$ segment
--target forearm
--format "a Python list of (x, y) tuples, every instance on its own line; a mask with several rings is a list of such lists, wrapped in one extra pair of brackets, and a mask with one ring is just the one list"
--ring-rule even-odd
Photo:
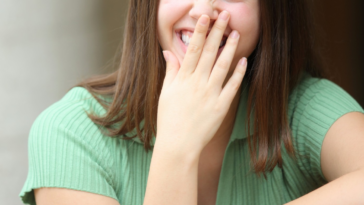
[(187, 153), (185, 154), (179, 150), (175, 150), (168, 148), (166, 150), (165, 146), (160, 146), (156, 143), (154, 147), (150, 168), (144, 201), (144, 205), (172, 205), (182, 204), (197, 205), (197, 189), (198, 163), (199, 157), (198, 153)]
[(308, 204), (313, 205), (317, 204), (318, 205), (335, 205), (358, 204), (364, 204), (364, 170), (359, 170), (342, 176), (313, 191), (297, 199), (284, 205), (304, 205)]

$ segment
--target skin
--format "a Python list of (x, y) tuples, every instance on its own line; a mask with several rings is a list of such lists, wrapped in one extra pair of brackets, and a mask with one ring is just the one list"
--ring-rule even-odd
[[(211, 140), (224, 119), (235, 96), (240, 86), (246, 70), (246, 58), (242, 59), (236, 66), (232, 75), (224, 87), (222, 86), (227, 75), (236, 50), (238, 46), (240, 37), (237, 31), (233, 31), (227, 41), (225, 47), (215, 63), (216, 57), (220, 42), (228, 24), (230, 15), (227, 11), (223, 11), (219, 15), (213, 26), (209, 35), (206, 40), (206, 35), (209, 28), (209, 16), (203, 14), (198, 20), (192, 38), (181, 66), (179, 64), (178, 59), (171, 51), (163, 51), (167, 62), (167, 69), (159, 101), (157, 119), (157, 134), (149, 174), (144, 204), (197, 204), (197, 196), (198, 164), (202, 151)], [(199, 198), (199, 203), (214, 203), (215, 198)]]
[(346, 114), (341, 117), (331, 126), (324, 139), (321, 152), (321, 166), (323, 174), (329, 183), (301, 197), (286, 204), (287, 205), (304, 205), (308, 204), (317, 205), (327, 204), (334, 205), (357, 204), (364, 204), (364, 152), (364, 114), (357, 112), (352, 112)]
[[(198, 204), (197, 187), (199, 161), (204, 149), (214, 137), (218, 130), (209, 131), (213, 127), (221, 127), (230, 106), (234, 104), (236, 93), (245, 73), (246, 65), (233, 66), (234, 72), (225, 84), (225, 78), (231, 70), (230, 65), (236, 65), (236, 54), (248, 55), (249, 53), (240, 52), (239, 47), (244, 36), (242, 32), (239, 40), (230, 39), (223, 52), (215, 64), (216, 56), (216, 51), (222, 35), (229, 26), (228, 21), (217, 21), (219, 25), (215, 24), (213, 30), (206, 41), (205, 35), (209, 27), (195, 23), (198, 32), (193, 37), (186, 55), (181, 56), (176, 47), (170, 46), (166, 52), (167, 59), (167, 72), (164, 82), (160, 103), (167, 105), (158, 110), (158, 131), (151, 164), (144, 205), (157, 204)], [(364, 114), (353, 112), (341, 117), (334, 123), (326, 134), (321, 153), (321, 161), (323, 174), (330, 183), (312, 192), (289, 203), (290, 205), (299, 204), (364, 204), (364, 196), (360, 190), (364, 190), (364, 138)], [(35, 189), (35, 196), (38, 205), (52, 204), (57, 205), (71, 204), (86, 205), (94, 205), (98, 204), (111, 205), (119, 204), (117, 201), (108, 197), (91, 193), (67, 189), (51, 188)], [(173, 125), (173, 123), (180, 125), (178, 119), (185, 123), (187, 119), (192, 120), (191, 125), (182, 127)], [(196, 133), (196, 127), (192, 126), (203, 120), (206, 127), (199, 126), (196, 136), (190, 133)], [(170, 31), (165, 34), (170, 36), (169, 41), (166, 37), (166, 45), (172, 45), (172, 32)], [(195, 109), (203, 102), (209, 110)], [(202, 0), (196, 2), (203, 3), (207, 7), (207, 2)], [(171, 4), (174, 0), (164, 2)], [(208, 13), (203, 16), (210, 17)], [(213, 10), (210, 15), (215, 15)], [(182, 100), (177, 96), (183, 96)], [(210, 106), (214, 104), (222, 106)]]
[[(160, 0), (158, 16), (158, 36), (159, 42), (163, 50), (167, 50), (178, 59), (178, 68), (184, 63), (186, 55), (180, 44), (180, 37), (175, 33), (184, 28), (190, 28), (195, 29), (198, 19), (203, 15), (207, 15), (210, 19), (210, 23), (207, 29), (210, 30), (217, 20), (219, 14), (224, 10), (230, 14), (229, 20), (223, 30), (223, 34), (228, 34), (235, 30), (241, 35), (237, 43), (235, 52), (229, 52), (233, 58), (219, 59), (219, 55), (213, 52), (202, 52), (201, 58), (207, 58), (208, 63), (203, 63), (202, 59), (199, 66), (211, 72), (211, 67), (219, 60), (228, 61), (232, 62), (223, 69), (227, 69), (227, 75), (223, 75), (217, 76), (224, 82), (219, 86), (223, 88), (231, 77), (238, 62), (243, 56), (249, 56), (255, 48), (259, 38), (259, 9), (258, 0), (243, 1), (201, 0), (197, 1), (191, 0)], [(216, 197), (218, 182), (224, 155), (233, 127), (239, 100), (240, 91), (235, 93), (232, 102), (227, 100), (219, 106), (229, 109), (219, 116), (219, 122), (215, 122), (210, 126), (206, 126), (209, 130), (214, 131), (212, 138), (205, 139), (206, 142), (201, 150), (197, 148), (200, 157), (198, 168), (198, 198), (199, 204), (205, 204), (209, 203), (213, 204)], [(175, 99), (175, 101), (167, 99), (165, 105), (161, 99), (160, 103), (159, 120), (157, 124), (162, 124), (158, 129), (157, 135), (170, 135), (162, 131), (164, 127), (172, 127), (171, 125), (163, 122), (172, 122), (179, 125), (183, 124), (187, 121), (196, 126), (200, 125), (202, 121), (206, 122), (206, 119), (211, 119), (208, 114), (201, 114), (199, 120), (192, 122), (190, 116), (202, 109), (198, 105), (205, 105), (206, 103), (195, 101), (197, 104), (190, 109), (184, 109), (186, 104), (196, 99), (196, 97), (179, 99), (179, 96), (188, 96), (192, 89), (184, 94), (172, 91), (176, 96), (169, 96), (170, 99)], [(191, 129), (181, 127), (173, 129), (170, 133), (179, 133), (181, 136), (190, 135), (181, 133), (180, 128), (191, 133), (196, 133), (199, 128), (190, 126)], [(219, 44), (222, 37), (206, 39), (205, 49), (211, 50), (209, 44)], [(202, 136), (208, 137), (212, 135), (205, 132), (201, 132), (195, 137)], [(171, 113), (176, 113), (174, 108), (179, 109), (183, 114), (171, 115)], [(175, 107), (167, 110), (168, 105), (174, 105)], [(208, 76), (202, 76), (207, 82)], [(217, 131), (210, 127), (217, 127)], [(188, 102), (181, 103), (183, 99)], [(175, 119), (180, 119), (179, 123)]]
[[(224, 86), (230, 78), (239, 60), (243, 57), (248, 57), (252, 53), (256, 46), (259, 38), (259, 9), (258, 0), (250, 0), (246, 1), (240, 0), (233, 0), (227, 1), (217, 0), (213, 1), (209, 0), (186, 0), (182, 1), (178, 0), (160, 0), (158, 16), (158, 36), (159, 42), (163, 50), (167, 50), (173, 53), (178, 60), (178, 64), (181, 66), (186, 54), (183, 51), (178, 41), (178, 37), (175, 33), (176, 30), (187, 27), (194, 28), (199, 17), (204, 14), (210, 17), (209, 31), (217, 19), (219, 13), (224, 10), (229, 12), (230, 18), (223, 33), (228, 34), (235, 30), (240, 34), (240, 38), (235, 53), (232, 53), (233, 57), (232, 62), (222, 86)], [(208, 163), (215, 168), (220, 164), (227, 144), (232, 131), (240, 92), (238, 92), (231, 104), (228, 112), (221, 125), (214, 136), (206, 147), (203, 155), (207, 156), (213, 154), (218, 161)], [(209, 40), (220, 42), (220, 38)], [(211, 62), (216, 62), (218, 55), (215, 60), (211, 58)]]
[[(248, 57), (252, 53), (256, 46), (259, 39), (259, 9), (258, 0), (227, 0), (229, 1), (217, 0), (213, 1), (209, 0), (186, 0), (182, 1), (176, 0), (161, 0), (160, 2), (158, 14), (158, 25), (157, 29), (159, 42), (163, 50), (167, 50), (173, 53), (177, 57), (179, 65), (182, 65), (185, 54), (182, 50), (178, 42), (178, 37), (174, 34), (177, 29), (188, 27), (195, 28), (198, 18), (205, 13), (210, 19), (209, 31), (217, 19), (219, 13), (220, 13), (224, 10), (229, 12), (230, 16), (230, 19), (224, 33), (228, 34), (235, 30), (241, 35), (240, 39), (229, 70), (229, 74), (231, 75), (238, 61), (243, 57)], [(220, 42), (221, 39), (213, 39), (211, 40)]]

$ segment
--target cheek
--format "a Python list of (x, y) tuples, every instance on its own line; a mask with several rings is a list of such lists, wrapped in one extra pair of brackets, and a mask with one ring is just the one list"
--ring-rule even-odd
[(177, 17), (176, 12), (178, 12), (177, 7), (178, 9), (178, 2), (174, 0), (175, 1), (162, 1), (159, 6), (158, 15), (158, 22), (160, 22), (163, 24), (170, 24), (175, 21)]
[(238, 49), (240, 53), (246, 56), (250, 55), (251, 53), (255, 48), (257, 44), (259, 37), (259, 11), (250, 7), (243, 5), (243, 6), (235, 8), (231, 16), (230, 25), (231, 29), (239, 31), (241, 37), (240, 37)]
[(253, 11), (247, 7), (245, 6), (244, 8), (244, 6), (237, 11), (236, 10), (232, 16), (230, 23), (231, 24), (231, 28), (239, 31), (240, 35), (244, 38), (249, 38), (254, 39), (258, 37), (259, 31), (259, 16), (257, 11)]
[(161, 0), (159, 6), (157, 23), (158, 27), (158, 35), (161, 46), (164, 47), (168, 45), (173, 36), (173, 28), (175, 24), (184, 14), (182, 9), (183, 5), (180, 0)]

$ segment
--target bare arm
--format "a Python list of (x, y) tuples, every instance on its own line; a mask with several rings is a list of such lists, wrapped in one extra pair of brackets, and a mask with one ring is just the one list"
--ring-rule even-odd
[(297, 199), (286, 204), (286, 205), (321, 204), (339, 205), (350, 204), (364, 204), (364, 121), (364, 117), (363, 113), (353, 112), (344, 115), (335, 122), (329, 130), (325, 137), (322, 147), (321, 156), (322, 171), (325, 177), (330, 182), (325, 185)]
[(154, 148), (153, 153), (148, 180), (145, 198), (144, 199), (144, 205), (156, 205), (171, 204), (175, 205), (182, 204), (197, 205), (197, 183), (199, 154), (188, 153), (184, 154), (182, 151), (174, 150), (168, 150), (158, 144), (156, 144)]
[(171, 52), (167, 51), (167, 71), (158, 105), (157, 126), (158, 133), (156, 139), (148, 179), (144, 205), (169, 205), (173, 204), (196, 205), (198, 200), (198, 163), (201, 151), (215, 134), (222, 122), (241, 84), (246, 68), (246, 59), (242, 59), (239, 63), (223, 89), (223, 83), (228, 73), (239, 39), (239, 35), (235, 30), (231, 33), (221, 54), (213, 66), (217, 52), (229, 18), (229, 13), (223, 11), (218, 17), (204, 44), (209, 23), (202, 24), (204, 14), (198, 21), (181, 67), (178, 66), (178, 60)]
[(36, 190), (35, 188), (34, 193), (37, 205), (80, 205), (119, 205), (118, 201), (114, 199), (109, 197), (88, 192), (79, 191), (75, 190), (59, 188), (41, 188)]

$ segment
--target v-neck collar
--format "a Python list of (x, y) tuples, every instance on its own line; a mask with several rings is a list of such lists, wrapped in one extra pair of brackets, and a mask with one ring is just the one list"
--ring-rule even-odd
[[(247, 80), (244, 79), (241, 85), (240, 95), (239, 100), (239, 102), (236, 115), (232, 133), (229, 140), (229, 145), (233, 142), (238, 139), (243, 139), (247, 138), (247, 136), (245, 126), (246, 120), (247, 106), (247, 102), (249, 87)], [(134, 127), (134, 130), (124, 135), (129, 137), (135, 135), (136, 135), (136, 130)], [(139, 138), (135, 137), (131, 139), (139, 144), (143, 144)], [(156, 140), (155, 135), (152, 135), (151, 146), (154, 146)], [(143, 119), (140, 124), (140, 128), (144, 126), (144, 119)], [(144, 136), (144, 131), (142, 133)]]

